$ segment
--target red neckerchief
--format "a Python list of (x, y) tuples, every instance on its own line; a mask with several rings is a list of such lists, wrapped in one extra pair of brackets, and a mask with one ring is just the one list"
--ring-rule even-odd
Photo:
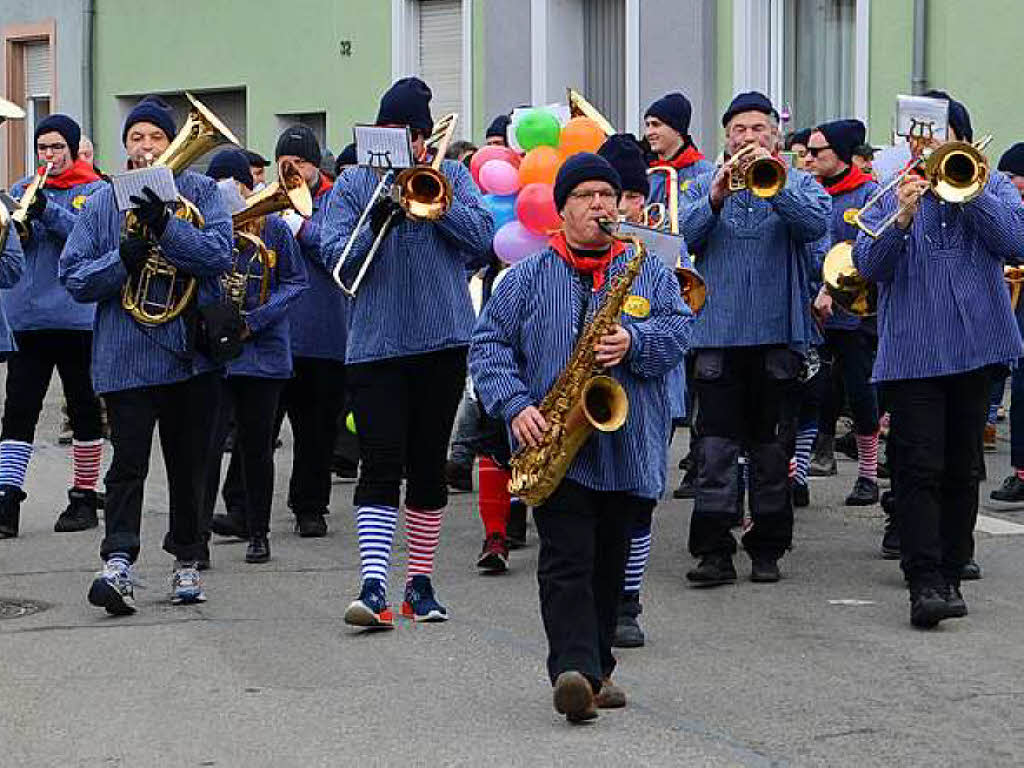
[(75, 186), (100, 180), (99, 176), (88, 162), (79, 159), (74, 162), (72, 166), (58, 176), (49, 176), (44, 186), (46, 188), (62, 190), (69, 189)]
[(830, 195), (835, 196), (855, 189), (868, 182), (873, 181), (872, 177), (855, 165), (851, 165), (848, 171), (841, 180), (834, 184), (825, 188)]
[(592, 275), (594, 293), (604, 285), (606, 270), (612, 259), (625, 250), (625, 246), (621, 241), (613, 240), (609, 251), (600, 258), (582, 258), (572, 253), (563, 232), (559, 231), (551, 236), (548, 244), (571, 268), (580, 273)]
[(320, 185), (313, 194), (314, 199), (318, 198), (331, 190), (333, 184), (324, 173), (319, 173)]
[(693, 144), (689, 144), (685, 149), (670, 160), (656, 159), (650, 163), (650, 167), (670, 167), (681, 170), (686, 168), (705, 158), (705, 157)]

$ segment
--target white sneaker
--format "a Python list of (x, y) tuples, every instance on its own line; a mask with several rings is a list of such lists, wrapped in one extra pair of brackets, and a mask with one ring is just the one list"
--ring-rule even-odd
[(134, 580), (131, 567), (125, 567), (123, 560), (110, 560), (105, 563), (103, 570), (97, 573), (88, 593), (88, 602), (96, 607), (103, 607), (110, 615), (129, 615), (135, 612), (134, 589)]
[(191, 562), (186, 563), (176, 562), (171, 578), (171, 603), (175, 605), (201, 603), (207, 600), (200, 575), (195, 563)]

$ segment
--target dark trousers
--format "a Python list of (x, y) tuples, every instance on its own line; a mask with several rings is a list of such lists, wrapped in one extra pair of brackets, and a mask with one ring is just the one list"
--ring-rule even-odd
[(1016, 469), (1024, 468), (1024, 359), (1021, 359), (1011, 375), (1010, 424), (1011, 462), (1012, 467)]
[(344, 403), (346, 380), (346, 368), (340, 361), (317, 358), (296, 357), (293, 361), (294, 375), (286, 384), (281, 395), (281, 407), (291, 423), (293, 435), (293, 464), (289, 486), (288, 503), (295, 514), (311, 513), (326, 514), (330, 500), (332, 455), (336, 436), (338, 416)]
[(466, 348), (460, 347), (423, 354), (393, 358), (349, 366), (349, 378), (360, 450), (360, 474), (354, 497), (355, 506), (378, 505), (398, 508), (403, 471), (406, 479), (406, 506), (422, 510), (438, 510), (447, 505), (447, 485), (444, 471), (449, 441), (455, 415), (465, 383), (466, 369)]
[(836, 423), (843, 405), (844, 393), (849, 402), (854, 421), (855, 433), (859, 435), (874, 435), (878, 430), (878, 400), (875, 387), (870, 383), (876, 340), (873, 335), (862, 330), (825, 330), (826, 345), (825, 350), (832, 359), (831, 373), (834, 378), (832, 386), (826, 388), (824, 402), (821, 409), (820, 432), (834, 436)]
[(54, 368), (58, 371), (68, 406), (68, 415), (75, 439), (85, 441), (99, 440), (102, 436), (101, 404), (92, 387), (90, 375), (92, 333), (88, 331), (60, 330), (41, 330), (14, 333), (19, 350), (10, 356), (7, 363), (6, 394), (0, 439), (11, 439), (31, 443)]
[(973, 553), (973, 532), (977, 517), (979, 483), (983, 469), (982, 441), (987, 412), (992, 371), (987, 368), (960, 374), (935, 378), (897, 381), (885, 384), (891, 411), (891, 428), (888, 447), (893, 475), (896, 507), (901, 539), (902, 567), (912, 586), (934, 586), (943, 582), (958, 583), (960, 570)]
[(779, 439), (789, 457), (795, 454), (797, 436), (801, 426), (818, 420), (824, 395), (824, 391), (829, 382), (828, 365), (823, 361), (817, 373), (806, 381), (794, 380), (786, 391), (781, 408), (780, 423), (778, 430)]
[(788, 454), (779, 432), (783, 402), (799, 371), (801, 357), (787, 348), (762, 346), (703, 350), (698, 351), (695, 366), (695, 384), (700, 405), (697, 416), (697, 487), (689, 534), (689, 551), (696, 557), (715, 554), (733, 554), (737, 548), (730, 529), (735, 520), (739, 488), (738, 459), (743, 451), (748, 455), (750, 474), (750, 503), (753, 525), (743, 537), (743, 547), (754, 557), (780, 558), (792, 542), (793, 515), (788, 476)]
[(287, 380), (244, 376), (232, 376), (222, 380), (222, 403), (211, 431), (210, 466), (205, 489), (201, 523), (201, 534), (207, 539), (220, 483), (221, 467), (224, 445), (231, 426), (233, 413), (236, 436), (230, 462), (236, 465), (244, 499), (240, 510), (228, 508), (230, 512), (241, 512), (247, 523), (249, 536), (267, 535), (273, 497), (274, 475), (273, 447), (276, 431), (276, 420), (280, 394)]
[(105, 396), (113, 450), (112, 463), (106, 475), (105, 534), (100, 553), (104, 559), (113, 552), (125, 552), (133, 562), (139, 554), (143, 489), (148, 472), (154, 426), (159, 425), (159, 435), (169, 489), (169, 529), (162, 547), (181, 561), (195, 560), (200, 556), (203, 542), (199, 532), (199, 519), (209, 462), (210, 429), (219, 405), (219, 372), (209, 372), (178, 383), (138, 388), (110, 393)]
[(654, 506), (651, 502), (625, 493), (594, 491), (570, 480), (564, 480), (544, 504), (533, 511), (540, 542), (538, 577), (541, 611), (549, 648), (547, 667), (552, 684), (562, 672), (573, 670), (583, 673), (598, 692), (601, 679), (611, 675), (617, 663), (611, 650), (629, 546), (630, 530), (635, 519)]

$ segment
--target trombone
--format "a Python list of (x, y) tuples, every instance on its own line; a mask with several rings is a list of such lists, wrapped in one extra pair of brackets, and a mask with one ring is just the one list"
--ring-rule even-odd
[(776, 158), (771, 156), (751, 158), (749, 154), (761, 145), (754, 143), (745, 146), (732, 155), (725, 165), (729, 172), (729, 188), (732, 193), (748, 190), (754, 195), (764, 199), (773, 197), (785, 186), (787, 175), (786, 165)]
[(454, 135), (458, 113), (449, 113), (436, 122), (432, 135), (425, 142), (425, 149), (434, 149), (434, 156), (429, 165), (418, 165), (403, 170), (396, 175), (393, 167), (384, 170), (370, 200), (362, 212), (333, 270), (333, 278), (342, 291), (351, 298), (354, 298), (384, 238), (389, 232), (395, 218), (394, 214), (382, 225), (350, 286), (346, 286), (340, 274), (357, 239), (362, 233), (372, 208), (381, 199), (390, 198), (403, 209), (407, 217), (418, 222), (436, 221), (450, 209), (453, 196), (451, 184), (441, 169), (447, 148)]
[(932, 151), (925, 149), (921, 156), (877, 191), (853, 217), (853, 222), (859, 229), (872, 238), (877, 238), (894, 224), (910, 206), (900, 206), (874, 228), (866, 224), (863, 217), (865, 213), (878, 205), (884, 196), (901, 185), (906, 177), (913, 172), (920, 175), (929, 182), (931, 191), (942, 200), (949, 203), (968, 203), (983, 192), (989, 173), (988, 162), (983, 152), (993, 138), (989, 134), (973, 143), (962, 141), (946, 141)]

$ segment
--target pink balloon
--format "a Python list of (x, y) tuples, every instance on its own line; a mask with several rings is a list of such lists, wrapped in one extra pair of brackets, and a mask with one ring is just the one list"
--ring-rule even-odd
[(470, 171), (474, 181), (479, 187), (480, 183), (479, 175), (480, 170), (485, 163), (491, 160), (503, 160), (511, 164), (514, 168), (518, 168), (521, 160), (520, 156), (513, 150), (509, 147), (493, 145), (488, 145), (481, 148), (473, 154), (470, 164)]
[(555, 206), (552, 185), (540, 183), (530, 183), (521, 189), (516, 200), (516, 217), (528, 230), (537, 235), (548, 235), (561, 228), (562, 221)]
[(499, 259), (508, 264), (515, 264), (533, 254), (542, 251), (547, 245), (548, 237), (537, 235), (529, 231), (519, 221), (512, 221), (501, 227), (495, 235), (493, 242), (493, 248)]
[(485, 192), (498, 195), (509, 195), (514, 194), (521, 188), (517, 169), (511, 164), (504, 160), (489, 160), (482, 165), (479, 172), (479, 185)]

